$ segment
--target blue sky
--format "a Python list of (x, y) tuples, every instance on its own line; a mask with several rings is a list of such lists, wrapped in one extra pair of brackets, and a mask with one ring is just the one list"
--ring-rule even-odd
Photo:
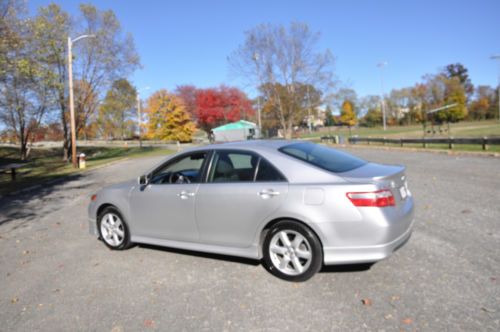
[[(171, 90), (182, 84), (191, 84), (201, 87), (217, 86), (222, 83), (243, 87), (230, 76), (226, 59), (244, 40), (244, 32), (260, 23), (287, 24), (293, 21), (307, 22), (313, 30), (321, 33), (319, 48), (324, 49), (329, 48), (336, 57), (336, 76), (345, 84), (356, 90), (359, 96), (380, 93), (380, 71), (375, 65), (383, 59), (389, 63), (384, 72), (385, 91), (413, 85), (426, 73), (435, 73), (447, 64), (460, 62), (468, 68), (473, 84), (497, 85), (498, 73), (496, 64), (488, 58), (493, 54), (500, 54), (500, 0), (412, 1), (296, 1), (268, 0), (236, 1), (223, 0), (204, 1), (180, 0), (176, 1), (146, 0), (139, 1), (97, 0), (91, 2), (101, 9), (114, 9), (125, 30), (133, 34), (143, 67), (130, 78), (137, 88), (151, 86), (146, 95), (157, 89), (164, 88)], [(69, 12), (76, 13), (79, 1), (55, 1)], [(50, 1), (32, 0), (28, 2), (32, 11)], [(252, 90), (247, 87), (246, 92), (252, 94)]]

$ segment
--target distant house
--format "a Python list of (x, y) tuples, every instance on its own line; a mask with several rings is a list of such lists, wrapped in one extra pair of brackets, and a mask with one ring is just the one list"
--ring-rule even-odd
[(243, 120), (235, 122), (226, 124), (216, 128), (212, 129), (214, 136), (215, 142), (220, 142), (239, 141), (243, 140), (256, 139), (260, 138), (260, 131), (258, 127), (255, 123)]

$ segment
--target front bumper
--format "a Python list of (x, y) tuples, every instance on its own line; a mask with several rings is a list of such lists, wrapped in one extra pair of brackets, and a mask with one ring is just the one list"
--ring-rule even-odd
[(95, 219), (89, 217), (88, 220), (89, 234), (96, 236), (98, 236), (97, 224)]

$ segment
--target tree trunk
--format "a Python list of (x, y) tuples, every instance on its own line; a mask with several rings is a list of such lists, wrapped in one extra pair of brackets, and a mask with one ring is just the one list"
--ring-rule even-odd
[(22, 161), (26, 161), (27, 157), (27, 141), (25, 137), (24, 138), (24, 133), (21, 132), (20, 135), (20, 153), (20, 157)]

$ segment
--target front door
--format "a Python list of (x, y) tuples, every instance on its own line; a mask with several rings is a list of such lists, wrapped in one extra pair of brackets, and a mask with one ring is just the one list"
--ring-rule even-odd
[(195, 217), (195, 203), (199, 185), (201, 179), (206, 158), (208, 154), (207, 152), (194, 152), (177, 157), (161, 166), (150, 175), (148, 185), (135, 188), (131, 194), (130, 202), (131, 214), (135, 227), (133, 235), (180, 241), (193, 241), (199, 238)]

